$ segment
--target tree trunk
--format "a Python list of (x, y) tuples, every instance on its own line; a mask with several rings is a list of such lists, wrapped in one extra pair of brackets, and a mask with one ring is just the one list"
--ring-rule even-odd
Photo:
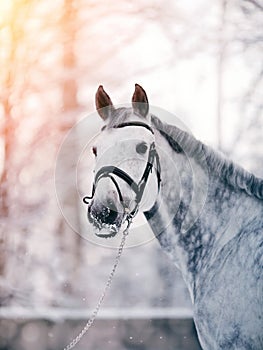
[[(61, 27), (63, 32), (64, 44), (64, 50), (62, 59), (65, 76), (62, 83), (62, 92), (63, 116), (65, 119), (60, 122), (60, 127), (63, 131), (63, 133), (67, 132), (74, 124), (76, 120), (78, 106), (77, 97), (77, 88), (76, 79), (73, 73), (76, 65), (75, 59), (74, 46), (76, 30), (74, 27), (76, 19), (76, 9), (74, 8), (72, 0), (64, 0), (64, 10), (61, 22)], [(68, 292), (73, 293), (74, 288), (77, 284), (78, 268), (80, 264), (81, 256), (81, 237), (71, 229), (63, 217), (58, 224), (59, 229), (58, 236), (60, 249), (62, 253), (61, 258), (61, 265), (64, 272), (67, 277), (67, 281), (62, 288)], [(74, 188), (74, 184), (70, 183), (64, 194), (63, 205), (70, 206), (73, 211), (77, 223), (79, 222), (78, 217), (78, 200)], [(66, 153), (64, 149), (63, 153), (67, 155), (64, 160), (64, 168), (68, 169), (68, 173), (73, 172), (72, 167), (77, 156), (77, 143), (74, 141), (77, 140), (77, 134)]]

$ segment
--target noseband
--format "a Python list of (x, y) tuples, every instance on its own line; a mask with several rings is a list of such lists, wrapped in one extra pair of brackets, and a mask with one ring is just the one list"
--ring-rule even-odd
[[(110, 178), (116, 187), (120, 202), (123, 206), (125, 213), (127, 210), (124, 204), (123, 197), (120, 190), (119, 186), (113, 175), (115, 175), (127, 183), (130, 187), (135, 193), (135, 208), (128, 214), (126, 219), (129, 221), (135, 216), (138, 211), (139, 207), (149, 176), (152, 171), (155, 160), (156, 162), (156, 170), (158, 185), (158, 193), (160, 188), (161, 176), (160, 177), (161, 170), (159, 156), (156, 150), (155, 144), (156, 143), (152, 142), (148, 154), (148, 158), (147, 163), (142, 176), (138, 183), (131, 178), (126, 172), (119, 168), (114, 166), (105, 166), (99, 169), (95, 176), (91, 196), (86, 196), (82, 199), (85, 204), (89, 204), (90, 200), (94, 197), (96, 188), (99, 180), (106, 177)], [(148, 125), (142, 122), (128, 122), (122, 123), (112, 127), (115, 128), (121, 128), (129, 126), (137, 126), (144, 127), (154, 134), (153, 129)]]

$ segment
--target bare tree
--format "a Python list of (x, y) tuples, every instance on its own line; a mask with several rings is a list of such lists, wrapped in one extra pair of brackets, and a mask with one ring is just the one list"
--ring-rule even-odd
[[(3, 85), (1, 91), (1, 102), (3, 109), (3, 122), (2, 129), (0, 133), (3, 143), (3, 161), (2, 172), (0, 175), (0, 195), (0, 215), (2, 219), (0, 235), (0, 276), (4, 275), (8, 252), (8, 246), (12, 235), (12, 231), (9, 226), (10, 222), (10, 210), (12, 185), (16, 179), (12, 171), (13, 166), (12, 161), (13, 152), (16, 146), (15, 129), (17, 127), (17, 123), (14, 119), (12, 109), (14, 105), (14, 96), (19, 96), (20, 92), (17, 87), (16, 80), (16, 74), (18, 74), (18, 51), (24, 38), (23, 37), (22, 22), (26, 15), (28, 7), (20, 0), (16, 0), (13, 4), (12, 9), (10, 13), (9, 20), (5, 27), (9, 40), (8, 44), (1, 48), (6, 52), (1, 66), (6, 68), (1, 70), (1, 78)], [(17, 7), (21, 6), (19, 11)]]
[[(68, 132), (74, 125), (78, 116), (79, 105), (77, 100), (78, 90), (77, 76), (74, 74), (77, 65), (75, 53), (75, 48), (77, 29), (77, 10), (74, 5), (74, 1), (70, 0), (64, 0), (60, 24), (62, 41), (63, 45), (62, 64), (64, 73), (62, 76), (61, 86), (62, 92), (62, 107), (63, 113), (62, 118), (58, 124), (63, 133)], [(81, 263), (81, 239), (79, 235), (71, 229), (63, 216), (58, 217), (57, 236), (59, 243), (60, 251), (62, 252), (60, 269), (65, 271), (67, 282), (62, 285), (62, 289), (70, 293), (76, 292), (78, 273)], [(63, 147), (67, 147), (64, 151), (65, 156), (64, 158), (66, 174), (73, 182), (64, 190), (64, 196), (63, 205), (70, 206), (79, 232), (80, 232), (79, 214), (78, 210), (79, 204), (79, 199), (76, 195), (74, 184), (74, 177), (70, 176), (75, 160), (78, 156), (77, 134), (71, 144)]]
[[(263, 115), (262, 93), (263, 87), (263, 34), (262, 25), (263, 5), (261, 1), (253, 0), (244, 0), (241, 3), (237, 3), (240, 15), (240, 21), (236, 23), (236, 31), (232, 42), (241, 44), (242, 54), (246, 63), (251, 70), (251, 79), (244, 94), (240, 103), (240, 119), (236, 133), (233, 138), (231, 149), (231, 153), (237, 156), (238, 160), (242, 161), (250, 170), (255, 172), (259, 176), (263, 176), (262, 147)], [(239, 151), (240, 147), (243, 151)]]

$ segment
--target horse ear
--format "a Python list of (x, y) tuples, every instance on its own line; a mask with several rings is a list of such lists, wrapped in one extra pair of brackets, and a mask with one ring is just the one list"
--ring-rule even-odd
[(132, 102), (134, 113), (139, 115), (143, 117), (146, 117), (148, 113), (149, 109), (148, 99), (145, 91), (139, 84), (135, 84), (135, 90), (132, 98)]
[(109, 96), (104, 90), (102, 85), (100, 85), (97, 91), (95, 98), (96, 108), (101, 118), (105, 121), (109, 118), (113, 109), (114, 109), (113, 104)]

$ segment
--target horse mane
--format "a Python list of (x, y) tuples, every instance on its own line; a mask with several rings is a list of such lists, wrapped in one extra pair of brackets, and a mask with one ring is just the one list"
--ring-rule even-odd
[(192, 157), (202, 164), (207, 166), (209, 171), (212, 171), (219, 176), (230, 185), (241, 190), (245, 191), (248, 195), (253, 196), (259, 199), (263, 199), (263, 179), (257, 177), (236, 164), (232, 161), (228, 159), (222, 154), (213, 150), (212, 148), (205, 145), (196, 139), (191, 135), (175, 126), (163, 122), (157, 117), (152, 115), (151, 120), (152, 124), (166, 139), (174, 151), (178, 153), (178, 149), (180, 149), (188, 156)]

